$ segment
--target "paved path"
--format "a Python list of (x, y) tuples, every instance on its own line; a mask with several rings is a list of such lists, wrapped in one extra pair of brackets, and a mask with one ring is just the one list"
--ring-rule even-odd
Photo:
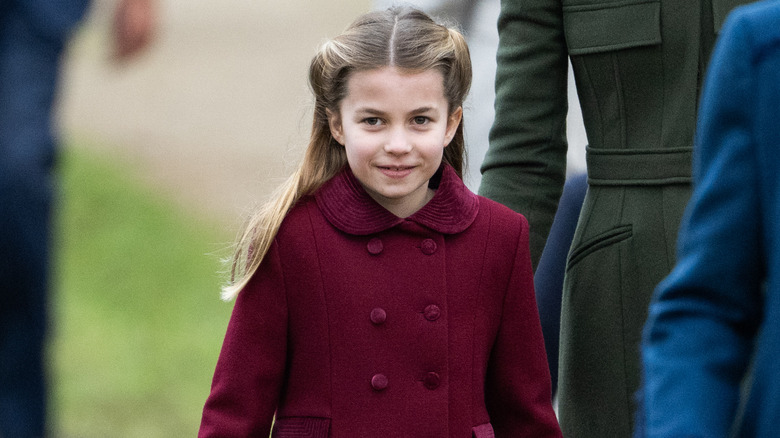
[(105, 41), (110, 7), (97, 2), (88, 21), (73, 41), (67, 60), (60, 102), (61, 125), (66, 137), (137, 167), (148, 181), (195, 211), (220, 221), (237, 221), (254, 202), (259, 202), (293, 169), (309, 131), (311, 101), (306, 82), (308, 63), (317, 46), (326, 38), (334, 36), (371, 5), (369, 0), (225, 0), (161, 0), (161, 31), (151, 51), (122, 67), (110, 63)]

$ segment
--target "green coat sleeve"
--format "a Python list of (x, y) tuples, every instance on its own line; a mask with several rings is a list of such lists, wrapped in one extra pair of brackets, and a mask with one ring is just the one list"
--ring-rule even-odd
[(532, 262), (535, 270), (554, 217), (565, 179), (567, 144), (566, 140), (567, 88), (568, 59), (564, 35), (560, 0), (503, 0), (498, 24), (499, 42), (497, 57), (495, 120), (490, 135), (490, 146), (482, 166), (483, 179), (478, 193), (501, 203), (526, 216), (530, 224), (530, 242)]

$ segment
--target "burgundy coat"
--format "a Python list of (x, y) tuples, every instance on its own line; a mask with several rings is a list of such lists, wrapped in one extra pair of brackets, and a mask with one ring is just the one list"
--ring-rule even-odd
[(444, 166), (434, 199), (406, 220), (393, 215), (371, 199), (348, 169), (334, 178), (311, 197), (305, 198), (289, 213), (259, 270), (237, 299), (213, 379), (211, 393), (205, 405), (199, 437), (268, 437), (276, 413), (273, 437), (494, 437), (560, 437), (559, 428), (551, 405), (550, 380), (534, 295), (526, 219), (503, 206), (470, 192), (449, 166)]

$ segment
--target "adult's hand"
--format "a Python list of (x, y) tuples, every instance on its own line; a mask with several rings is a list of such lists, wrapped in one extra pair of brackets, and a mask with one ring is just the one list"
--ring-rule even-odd
[(117, 60), (122, 61), (130, 58), (147, 47), (153, 38), (157, 28), (157, 19), (156, 0), (120, 0), (114, 15), (113, 31), (114, 49), (113, 57)]

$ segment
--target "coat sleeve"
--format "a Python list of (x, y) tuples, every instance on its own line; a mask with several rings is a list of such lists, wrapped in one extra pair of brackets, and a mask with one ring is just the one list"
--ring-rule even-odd
[(511, 276), (505, 294), (500, 324), (488, 366), (486, 380), (486, 405), (497, 437), (561, 437), (561, 432), (552, 406), (551, 383), (542, 334), (535, 298), (528, 244), (528, 222), (521, 216), (521, 231)]
[(746, 371), (754, 337), (761, 319), (762, 285), (764, 271), (760, 233), (761, 206), (755, 143), (752, 131), (754, 104), (758, 98), (751, 74), (749, 37), (737, 19), (727, 22), (713, 55), (702, 96), (694, 160), (694, 192), (683, 221), (678, 243), (678, 261), (672, 272), (658, 287), (650, 310), (643, 341), (644, 381), (644, 437), (694, 436), (728, 436), (740, 395), (740, 382)]
[(228, 327), (214, 375), (210, 394), (205, 404), (198, 438), (215, 437), (268, 437), (277, 405), (284, 376), (287, 338), (287, 308), (283, 278), (277, 245), (274, 241), (265, 258), (249, 283), (238, 295)]
[(527, 217), (531, 225), (530, 248), (534, 270), (538, 263), (562, 192), (565, 177), (567, 144), (566, 137), (568, 58), (563, 29), (563, 21), (560, 0), (502, 0), (499, 22), (499, 44), (497, 56), (495, 119), (490, 135), (490, 144), (482, 168), (483, 175), (479, 193), (503, 204)]

